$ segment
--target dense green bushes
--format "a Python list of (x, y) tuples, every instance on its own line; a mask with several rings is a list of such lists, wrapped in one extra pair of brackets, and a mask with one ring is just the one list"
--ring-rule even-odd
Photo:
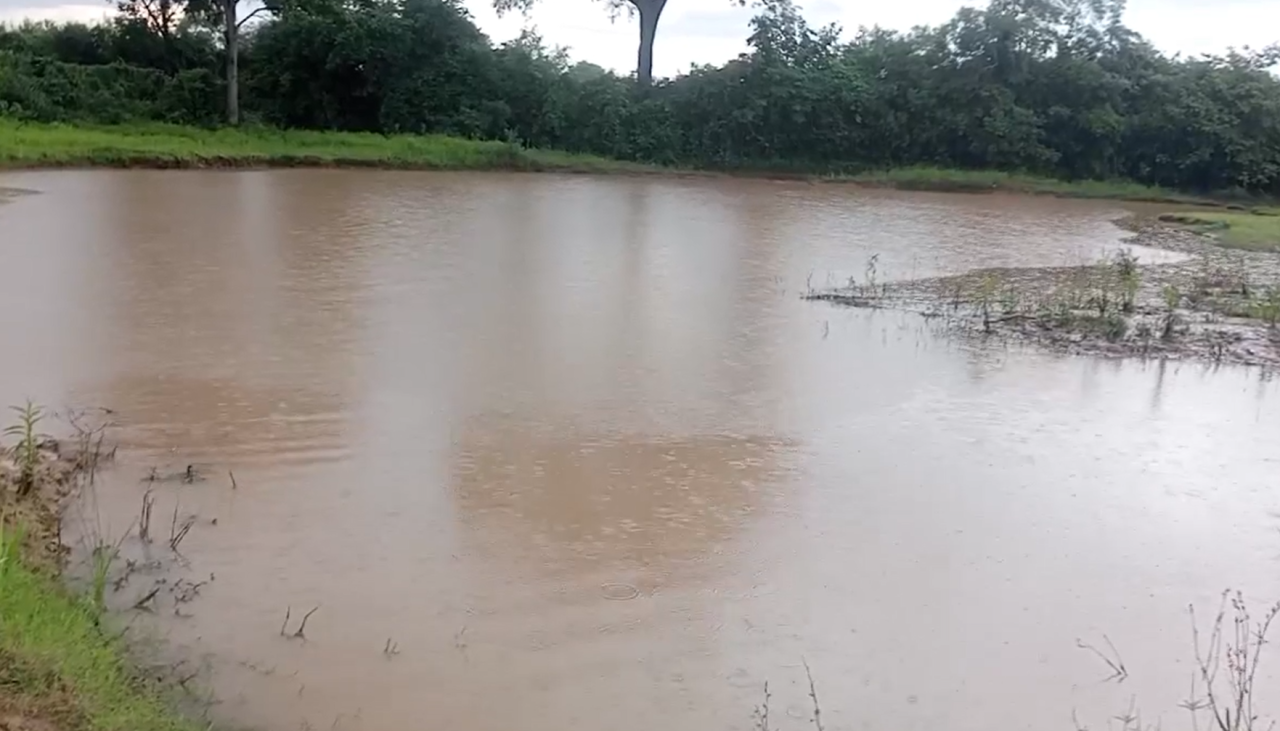
[[(822, 172), (919, 165), (1028, 171), (1069, 178), (1125, 178), (1160, 186), (1201, 190), (1239, 189), (1280, 195), (1280, 83), (1268, 70), (1280, 56), (1275, 51), (1193, 60), (1165, 57), (1121, 23), (1119, 0), (993, 0), (986, 10), (964, 9), (947, 25), (904, 33), (865, 29), (844, 42), (835, 28), (811, 29), (789, 0), (764, 0), (752, 25), (750, 52), (721, 66), (703, 67), (645, 89), (590, 64), (573, 64), (531, 34), (494, 48), (454, 0), (297, 0), (247, 32), (242, 44), (242, 107), (250, 120), (287, 127), (382, 132), (439, 132), (644, 161), (720, 167), (783, 168)], [(197, 23), (154, 29), (135, 19), (112, 26), (29, 26), (0, 33), (0, 112), (29, 119), (104, 121), (154, 119), (209, 125), (222, 107), (218, 36)]]
[(20, 55), (10, 51), (0, 51), (0, 114), (21, 119), (44, 121), (74, 121), (87, 119), (110, 123), (139, 119), (212, 123), (219, 114), (214, 103), (218, 82), (211, 72), (201, 69), (186, 69), (173, 74), (117, 62), (99, 65), (85, 65), (61, 62), (45, 57)]

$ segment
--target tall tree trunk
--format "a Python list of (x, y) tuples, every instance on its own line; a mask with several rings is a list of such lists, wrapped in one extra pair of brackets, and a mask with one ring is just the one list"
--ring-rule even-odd
[(653, 49), (657, 26), (661, 14), (665, 6), (666, 0), (631, 0), (639, 12), (640, 26), (640, 43), (638, 53), (637, 78), (639, 84), (643, 89), (652, 85)]
[(238, 90), (238, 24), (236, 14), (238, 0), (224, 0), (226, 67), (226, 103), (227, 123), (232, 126), (237, 126), (240, 120)]

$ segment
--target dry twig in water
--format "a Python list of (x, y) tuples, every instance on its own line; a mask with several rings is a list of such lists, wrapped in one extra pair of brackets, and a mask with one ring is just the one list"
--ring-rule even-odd
[(814, 708), (813, 720), (815, 724), (817, 731), (825, 731), (821, 719), (821, 711), (814, 681), (812, 676), (811, 671), (806, 659), (802, 657), (802, 663), (806, 671), (810, 692), (810, 696), (813, 702)]
[(139, 525), (139, 537), (142, 542), (147, 544), (151, 543), (150, 527), (151, 523), (152, 511), (154, 504), (154, 497), (153, 492), (150, 488), (143, 494), (142, 505), (140, 510)]
[(181, 604), (188, 603), (199, 596), (201, 588), (208, 584), (209, 581), (192, 582), (185, 579), (178, 579), (171, 588), (170, 591), (174, 596), (175, 603)]
[(1123, 660), (1108, 636), (1104, 634), (1103, 638), (1111, 652), (1110, 656), (1102, 652), (1094, 646), (1077, 638), (1077, 647), (1089, 651), (1102, 660), (1112, 671), (1110, 675), (1103, 679), (1104, 683), (1115, 679), (1117, 683), (1123, 683), (1128, 676), (1128, 672)]
[(755, 720), (755, 728), (759, 731), (770, 731), (769, 711), (770, 693), (767, 680), (764, 684), (764, 695), (762, 704), (752, 713)]
[(305, 642), (307, 638), (305, 634), (305, 627), (308, 620), (320, 607), (317, 605), (305, 614), (302, 619), (299, 626), (295, 632), (291, 633), (287, 631), (289, 620), (291, 616), (291, 607), (287, 607), (285, 618), (280, 631), (280, 635), (289, 639), (301, 639)]
[(194, 524), (195, 520), (195, 516), (190, 516), (184, 519), (181, 525), (178, 524), (178, 515), (180, 504), (176, 502), (171, 522), (171, 529), (169, 543), (170, 548), (176, 553), (178, 552), (178, 547), (186, 536)]
[(302, 620), (297, 630), (293, 635), (293, 637), (301, 639), (305, 641), (307, 639), (305, 635), (305, 627), (308, 620), (319, 608), (319, 606), (314, 607), (304, 615)]
[(136, 610), (152, 611), (152, 608), (147, 605), (156, 598), (160, 591), (160, 585), (157, 585), (147, 594), (135, 602), (132, 608)]

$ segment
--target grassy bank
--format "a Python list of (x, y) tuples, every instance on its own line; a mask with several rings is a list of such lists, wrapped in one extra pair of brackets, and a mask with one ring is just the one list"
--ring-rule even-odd
[(1161, 217), (1162, 221), (1182, 226), (1210, 236), (1221, 246), (1252, 251), (1280, 251), (1280, 208), (1261, 208), (1250, 211), (1204, 211), (1168, 214)]
[(653, 172), (656, 168), (586, 155), (525, 149), (500, 142), (479, 141), (436, 135), (420, 136), (286, 130), (255, 128), (210, 130), (172, 125), (80, 126), (21, 123), (0, 119), (0, 167), (153, 167), (358, 166), (423, 169), (495, 169), (588, 172)]
[(1109, 199), (1142, 202), (1178, 203), (1200, 205), (1220, 205), (1218, 200), (1127, 181), (1103, 181), (1089, 180), (1067, 181), (1020, 173), (1011, 173), (992, 170), (961, 170), (927, 167), (909, 167), (860, 173), (844, 178), (861, 184), (898, 189), (967, 192), (991, 192), (996, 191), (1078, 198)]
[(0, 728), (60, 731), (194, 731), (199, 727), (171, 711), (162, 700), (158, 689), (148, 687), (133, 674), (121, 642), (108, 637), (99, 626), (100, 614), (91, 602), (71, 596), (56, 579), (30, 568), (10, 541), (4, 548), (0, 576)]
[[(189, 167), (196, 168), (249, 167), (340, 166), (459, 170), (470, 169), (550, 171), (601, 173), (687, 173), (692, 172), (560, 151), (526, 149), (511, 144), (434, 135), (427, 136), (285, 130), (257, 127), (214, 130), (163, 124), (96, 126), (25, 123), (0, 119), (0, 168), (63, 167)], [(901, 189), (980, 193), (998, 191), (1067, 197), (1211, 205), (1215, 200), (1126, 181), (1066, 181), (1020, 173), (916, 167), (845, 174), (815, 174), (794, 166), (738, 168), (700, 173), (787, 179), (803, 179)]]

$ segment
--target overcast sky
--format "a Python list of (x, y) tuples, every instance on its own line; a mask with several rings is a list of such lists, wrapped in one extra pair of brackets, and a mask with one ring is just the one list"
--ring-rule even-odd
[[(1262, 46), (1280, 40), (1280, 0), (1130, 0), (1126, 23), (1166, 51), (1193, 54), (1224, 51), (1228, 46)], [(541, 0), (528, 19), (517, 14), (498, 19), (487, 0), (466, 0), (479, 26), (497, 42), (516, 36), (525, 24), (534, 26), (549, 44), (567, 46), (573, 60), (586, 60), (626, 73), (634, 68), (638, 33), (635, 20), (624, 16), (611, 23), (605, 4), (597, 0)], [(751, 9), (738, 7), (729, 0), (669, 0), (659, 29), (655, 52), (655, 73), (671, 76), (695, 63), (720, 63), (744, 50)], [(944, 23), (963, 5), (985, 5), (985, 0), (801, 0), (806, 16), (815, 26), (835, 21), (849, 32), (865, 24), (906, 30), (915, 25)], [(0, 0), (0, 20), (14, 20), (26, 17), (89, 20), (104, 18), (112, 4), (58, 0)]]

